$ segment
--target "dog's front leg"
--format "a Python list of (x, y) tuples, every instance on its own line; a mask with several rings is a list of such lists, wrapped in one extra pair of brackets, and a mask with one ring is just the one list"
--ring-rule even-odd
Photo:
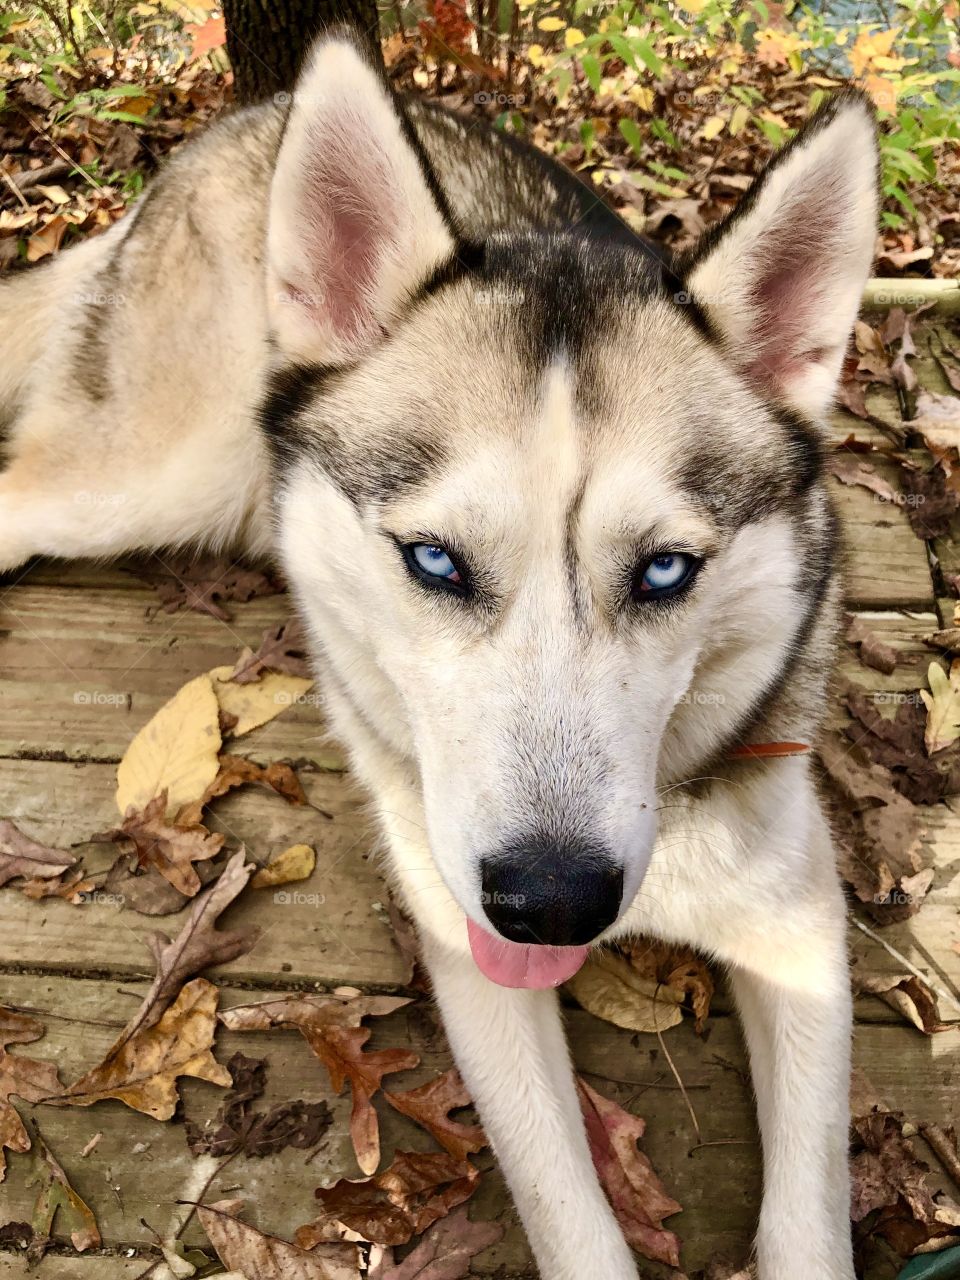
[(764, 1158), (764, 1193), (757, 1239), (759, 1280), (853, 1280), (849, 1203), (848, 1147), (851, 998), (845, 947), (845, 917), (839, 891), (826, 910), (814, 913), (814, 921), (787, 922), (761, 938), (745, 940), (731, 978), (745, 1031), (757, 1101)]
[(468, 1087), (516, 1203), (543, 1280), (636, 1280), (636, 1267), (595, 1174), (582, 1121), (556, 994), (551, 991), (506, 989), (495, 985), (481, 974), (469, 954), (424, 937), (425, 956), (454, 1057)]

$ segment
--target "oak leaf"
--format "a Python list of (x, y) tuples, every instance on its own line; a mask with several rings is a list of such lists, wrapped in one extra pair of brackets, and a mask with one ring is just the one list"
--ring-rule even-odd
[(662, 1226), (664, 1219), (682, 1210), (682, 1206), (666, 1193), (648, 1158), (638, 1149), (637, 1143), (645, 1131), (645, 1122), (598, 1094), (579, 1078), (577, 1084), (590, 1150), (598, 1176), (628, 1243), (646, 1257), (674, 1267), (679, 1267), (679, 1237)]
[(104, 834), (103, 839), (132, 842), (141, 869), (155, 868), (177, 892), (188, 898), (192, 897), (201, 889), (201, 881), (193, 862), (211, 860), (221, 851), (225, 838), (222, 834), (212, 833), (198, 821), (182, 822), (178, 819), (170, 822), (164, 816), (168, 808), (167, 792), (163, 790), (141, 810), (130, 805), (120, 827)]
[(626, 1029), (645, 1032), (663, 1031), (679, 1024), (683, 1017), (681, 1007), (683, 993), (638, 972), (624, 956), (604, 949), (591, 954), (587, 962), (565, 985), (583, 1008), (606, 1021)]
[(438, 1076), (420, 1087), (399, 1093), (385, 1091), (384, 1096), (391, 1106), (426, 1129), (449, 1154), (462, 1161), (470, 1154), (478, 1152), (489, 1144), (480, 1125), (465, 1125), (450, 1118), (449, 1111), (471, 1105), (471, 1099), (458, 1071), (454, 1068)]
[(246, 649), (232, 671), (231, 678), (237, 684), (247, 684), (260, 680), (264, 671), (270, 670), (308, 679), (313, 678), (307, 655), (307, 640), (299, 619), (294, 617), (264, 632), (263, 638), (257, 652)]
[(108, 1098), (116, 1099), (137, 1110), (160, 1120), (171, 1119), (178, 1101), (176, 1080), (182, 1076), (190, 1076), (223, 1086), (231, 1085), (230, 1073), (213, 1057), (212, 1046), (216, 1025), (217, 988), (201, 977), (183, 987), (178, 997), (154, 1025), (140, 1028), (131, 1038), (119, 1040), (100, 1064), (48, 1102), (56, 1106), (88, 1106)]
[(359, 1025), (362, 1017), (385, 1015), (411, 1002), (406, 998), (358, 995), (346, 997), (289, 996), (225, 1010), (220, 1015), (220, 1021), (231, 1030), (265, 1030), (276, 1027), (296, 1027), (327, 1069), (333, 1089), (339, 1094), (346, 1082), (350, 1082), (352, 1099), (350, 1133), (359, 1166), (367, 1174), (372, 1174), (379, 1164), (380, 1148), (378, 1120), (370, 1099), (380, 1087), (384, 1075), (414, 1067), (419, 1063), (419, 1056), (409, 1050), (397, 1049), (362, 1052), (371, 1031)]
[(61, 1089), (57, 1066), (53, 1063), (12, 1054), (6, 1051), (9, 1045), (32, 1043), (44, 1035), (44, 1026), (33, 1017), (0, 1006), (0, 1181), (4, 1180), (6, 1168), (5, 1148), (22, 1153), (30, 1149), (29, 1135), (17, 1111), (9, 1100), (14, 1095), (28, 1102), (37, 1102)]
[(311, 1248), (321, 1241), (337, 1237), (342, 1226), (371, 1242), (386, 1245), (401, 1245), (421, 1233), (471, 1196), (479, 1184), (479, 1171), (468, 1162), (458, 1160), (446, 1152), (423, 1153), (399, 1152), (389, 1167), (372, 1177), (362, 1180), (341, 1179), (331, 1187), (317, 1189), (315, 1193), (324, 1211), (317, 1220), (298, 1229), (295, 1239), (302, 1247)]

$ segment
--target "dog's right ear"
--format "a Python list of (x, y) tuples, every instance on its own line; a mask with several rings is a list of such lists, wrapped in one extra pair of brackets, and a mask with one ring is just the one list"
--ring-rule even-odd
[(283, 352), (292, 359), (327, 364), (351, 362), (382, 338), (406, 300), (453, 251), (456, 243), (440, 206), (444, 202), (388, 87), (348, 37), (322, 38), (311, 55), (295, 91), (271, 187), (268, 227), (268, 312), (273, 332)]

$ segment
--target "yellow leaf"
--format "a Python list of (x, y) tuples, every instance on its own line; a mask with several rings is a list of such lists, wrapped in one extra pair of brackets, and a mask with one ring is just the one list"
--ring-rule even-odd
[(882, 30), (860, 31), (849, 55), (851, 67), (855, 76), (860, 76), (871, 67), (876, 58), (889, 55), (900, 31), (898, 27)]
[(651, 111), (654, 103), (654, 95), (652, 90), (649, 86), (637, 84), (631, 87), (627, 94), (628, 99), (632, 102), (642, 111)]
[(593, 953), (585, 965), (566, 985), (580, 1004), (590, 1013), (625, 1029), (647, 1032), (661, 1031), (681, 1023), (683, 1015), (674, 990), (641, 975), (622, 957), (606, 951)]
[(537, 25), (540, 30), (548, 32), (556, 32), (564, 29), (566, 24), (563, 20), (555, 16), (546, 16), (538, 21)]
[(199, 798), (217, 775), (219, 768), (218, 755), (221, 744), (218, 701), (209, 675), (201, 675), (182, 687), (135, 736), (118, 767), (116, 801), (122, 815), (131, 806), (142, 810), (163, 791), (167, 791), (167, 814), (173, 813)]
[(316, 862), (316, 852), (307, 844), (297, 844), (276, 855), (262, 868), (254, 874), (251, 883), (253, 888), (266, 888), (307, 879), (313, 872)]
[(585, 38), (584, 33), (578, 29), (574, 28), (567, 28), (565, 35), (565, 46), (569, 48), (573, 47), (582, 42)]
[(938, 663), (931, 663), (928, 670), (928, 681), (931, 691), (921, 690), (920, 695), (927, 710), (927, 721), (925, 731), (925, 744), (929, 756), (955, 743), (960, 737), (960, 658), (951, 664), (949, 678)]
[(700, 14), (706, 6), (708, 0), (679, 0), (680, 6), (685, 12), (692, 14)]
[(528, 47), (527, 54), (528, 59), (534, 67), (542, 67), (546, 61), (543, 46), (539, 44), (533, 44)]
[(735, 137), (739, 135), (749, 121), (750, 113), (749, 108), (742, 104), (738, 104), (732, 114), (729, 124), (729, 131), (731, 135)]
[(270, 721), (301, 699), (312, 686), (313, 680), (271, 671), (264, 672), (259, 681), (240, 685), (229, 679), (234, 667), (225, 666), (211, 670), (209, 676), (219, 708), (229, 717), (236, 717), (238, 722), (229, 729), (230, 736), (238, 737)]
[(707, 120), (702, 131), (702, 136), (705, 141), (709, 141), (718, 136), (725, 129), (726, 122), (721, 116), (714, 115)]

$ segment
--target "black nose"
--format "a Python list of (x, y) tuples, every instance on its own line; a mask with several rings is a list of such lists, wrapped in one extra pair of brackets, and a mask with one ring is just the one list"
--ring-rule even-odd
[(623, 894), (623, 871), (610, 856), (591, 844), (531, 842), (511, 847), (495, 857), (484, 859), (481, 866), (483, 908), (488, 918), (502, 936), (514, 942), (564, 946), (582, 945), (591, 941), (617, 918)]

